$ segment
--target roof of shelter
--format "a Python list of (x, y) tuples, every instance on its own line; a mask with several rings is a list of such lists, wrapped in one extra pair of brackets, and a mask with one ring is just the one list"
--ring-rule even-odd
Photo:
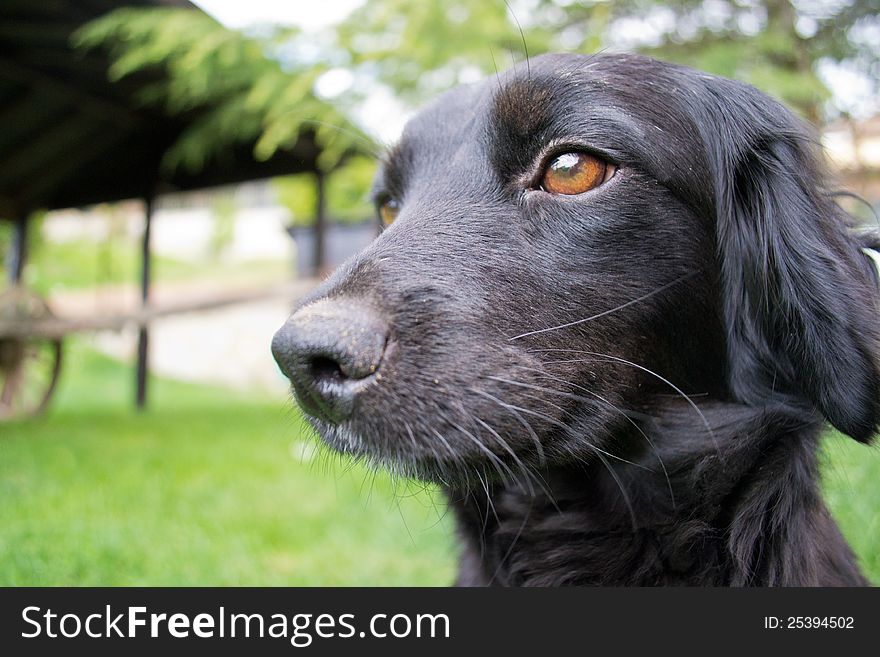
[(242, 144), (209, 161), (199, 173), (166, 172), (159, 166), (163, 155), (191, 121), (199, 120), (200, 110), (171, 116), (158, 107), (148, 107), (136, 101), (140, 88), (156, 81), (163, 71), (142, 71), (117, 81), (108, 80), (109, 56), (96, 50), (84, 52), (71, 46), (71, 35), (83, 25), (120, 6), (175, 6), (201, 11), (185, 0), (4, 0), (0, 6), (0, 208), (0, 218), (21, 217), (32, 210), (71, 207), (142, 197), (165, 191), (181, 191), (316, 170), (320, 150), (312, 134), (303, 133), (292, 147), (278, 152), (265, 162), (254, 159), (253, 144)]

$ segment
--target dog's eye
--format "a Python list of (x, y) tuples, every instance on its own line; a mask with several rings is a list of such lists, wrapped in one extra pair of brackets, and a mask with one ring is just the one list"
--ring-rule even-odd
[(573, 195), (583, 193), (596, 187), (609, 179), (614, 173), (614, 166), (588, 153), (572, 151), (560, 154), (550, 161), (544, 172), (541, 182), (541, 188), (545, 191), (555, 194)]
[(382, 224), (387, 227), (391, 225), (397, 217), (400, 209), (399, 204), (395, 199), (387, 199), (379, 205), (379, 214)]

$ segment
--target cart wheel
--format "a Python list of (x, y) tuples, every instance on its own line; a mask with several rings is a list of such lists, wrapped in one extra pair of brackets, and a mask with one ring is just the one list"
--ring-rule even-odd
[[(36, 415), (45, 410), (56, 387), (61, 367), (61, 340), (51, 338), (17, 337), (0, 337), (0, 420)], [(52, 317), (51, 312), (44, 300), (32, 293), (21, 288), (14, 288), (0, 295), (0, 319), (25, 322)]]

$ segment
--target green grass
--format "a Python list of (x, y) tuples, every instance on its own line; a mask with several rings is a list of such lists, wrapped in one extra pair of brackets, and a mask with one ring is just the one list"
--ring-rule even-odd
[(875, 447), (862, 445), (843, 435), (833, 432), (825, 440), (823, 466), (823, 488), (826, 500), (845, 537), (857, 555), (864, 574), (876, 585), (880, 585), (880, 451)]
[(345, 467), (332, 457), (303, 462), (314, 451), (300, 419), (284, 402), (244, 397), (230, 392), (163, 380), (154, 381), (151, 411), (139, 416), (130, 411), (130, 370), (81, 347), (72, 350), (54, 409), (44, 419), (0, 425), (0, 585), (447, 585), (454, 572), (450, 530), (437, 495), (405, 494), (384, 476)]
[[(299, 417), (286, 403), (166, 380), (153, 381), (151, 411), (141, 415), (130, 412), (131, 370), (73, 342), (55, 406), (44, 419), (0, 425), (0, 585), (445, 585), (453, 580), (452, 528), (438, 496), (394, 487), (389, 478), (346, 466), (326, 453), (309, 462), (313, 444)], [(826, 439), (824, 485), (828, 502), (869, 577), (880, 583), (880, 454), (837, 434)]]

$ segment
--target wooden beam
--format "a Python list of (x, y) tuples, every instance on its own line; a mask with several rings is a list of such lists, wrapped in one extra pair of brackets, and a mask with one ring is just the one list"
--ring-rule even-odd
[(247, 289), (208, 295), (197, 299), (163, 304), (159, 306), (151, 304), (131, 313), (117, 312), (99, 316), (88, 316), (72, 318), (55, 317), (36, 320), (0, 320), (0, 338), (14, 337), (21, 338), (38, 336), (51, 339), (62, 338), (72, 333), (103, 331), (119, 331), (127, 327), (138, 327), (155, 320), (178, 315), (218, 310), (229, 306), (273, 299), (284, 300), (292, 305), (321, 283), (316, 279), (298, 279), (291, 282), (265, 287)]
[[(141, 246), (141, 296), (142, 308), (146, 308), (149, 303), (151, 276), (151, 227), (153, 215), (153, 200), (151, 196), (144, 199), (145, 216), (144, 221), (144, 229)], [(148, 323), (144, 322), (139, 325), (138, 338), (136, 379), (136, 394), (135, 401), (137, 410), (142, 410), (146, 407), (147, 397), (148, 367), (148, 350), (149, 336)]]
[(314, 253), (313, 257), (314, 269), (314, 275), (318, 277), (322, 275), (325, 263), (326, 207), (326, 193), (325, 176), (322, 171), (316, 169), (315, 176), (316, 198), (314, 233)]
[(14, 222), (14, 229), (13, 238), (9, 246), (10, 251), (8, 261), (8, 277), (11, 285), (17, 285), (21, 283), (22, 278), (27, 256), (27, 232), (28, 224), (26, 215), (20, 215)]

